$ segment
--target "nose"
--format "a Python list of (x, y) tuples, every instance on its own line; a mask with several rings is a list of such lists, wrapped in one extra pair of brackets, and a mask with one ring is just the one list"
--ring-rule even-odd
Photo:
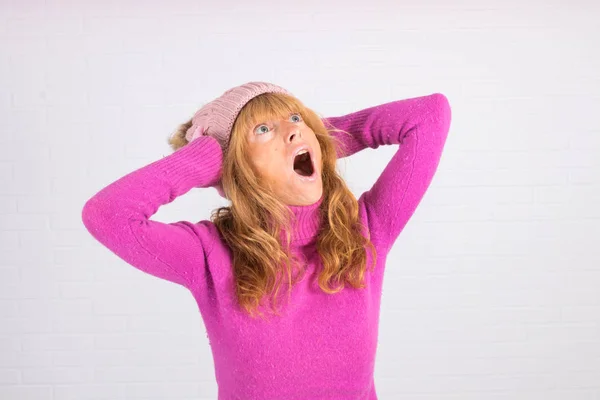
[(297, 125), (288, 121), (282, 121), (280, 126), (283, 131), (285, 135), (287, 142), (291, 142), (298, 139), (299, 138), (301, 138), (301, 131)]

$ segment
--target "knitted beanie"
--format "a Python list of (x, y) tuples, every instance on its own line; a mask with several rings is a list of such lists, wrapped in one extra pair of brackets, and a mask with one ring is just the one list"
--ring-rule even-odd
[(290, 92), (283, 88), (274, 84), (266, 82), (249, 82), (242, 85), (229, 89), (219, 97), (205, 105), (197, 111), (192, 119), (192, 125), (186, 132), (185, 138), (190, 142), (202, 135), (214, 137), (220, 144), (224, 154), (226, 153), (229, 143), (232, 127), (240, 111), (250, 100), (259, 95), (265, 93), (280, 93), (292, 95)]

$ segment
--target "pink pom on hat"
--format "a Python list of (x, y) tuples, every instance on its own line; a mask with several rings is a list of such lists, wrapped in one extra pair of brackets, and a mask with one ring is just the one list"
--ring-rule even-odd
[(200, 110), (197, 111), (192, 119), (192, 125), (186, 132), (186, 138), (189, 143), (201, 135), (214, 137), (219, 142), (224, 153), (227, 151), (232, 128), (236, 118), (240, 111), (250, 100), (259, 95), (265, 93), (280, 93), (292, 95), (290, 92), (283, 88), (274, 84), (266, 82), (249, 82), (242, 85), (229, 89), (219, 97), (203, 106)]

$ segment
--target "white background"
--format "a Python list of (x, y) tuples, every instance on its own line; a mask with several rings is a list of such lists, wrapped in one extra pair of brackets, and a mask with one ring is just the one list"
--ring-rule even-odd
[[(390, 254), (385, 276), (375, 377), (379, 399), (575, 400), (600, 399), (600, 77), (600, 7), (596, 1), (307, 1), (284, 4), (278, 1), (172, 1), (166, 2), (45, 0), (0, 3), (0, 400), (170, 399), (216, 399), (217, 388), (209, 345), (201, 317), (191, 294), (179, 286), (139, 272), (96, 243), (81, 223), (81, 209), (88, 198), (118, 177), (171, 153), (166, 138), (200, 106), (247, 80), (265, 80), (284, 86), (322, 116), (339, 115), (384, 102), (442, 92), (451, 102), (453, 118), (445, 151), (431, 188)], [(391, 146), (362, 152), (339, 163), (340, 169), (357, 197), (373, 183), (397, 148)], [(208, 219), (212, 209), (225, 204), (214, 189), (194, 190), (161, 209), (153, 218), (163, 221)]]

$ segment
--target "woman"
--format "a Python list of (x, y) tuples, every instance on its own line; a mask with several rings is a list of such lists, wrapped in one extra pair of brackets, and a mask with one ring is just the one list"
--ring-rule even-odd
[[(444, 94), (436, 94), (382, 104), (342, 116), (321, 119), (284, 88), (265, 82), (251, 82), (233, 88), (203, 107), (169, 139), (174, 152), (111, 183), (86, 202), (82, 216), (86, 228), (101, 243), (131, 265), (154, 276), (176, 282), (190, 290), (197, 302), (209, 337), (220, 399), (377, 399), (373, 377), (377, 340), (382, 281), (388, 252), (425, 193), (436, 171), (449, 128), (452, 111)], [(364, 149), (393, 144), (401, 145), (373, 186), (356, 200), (336, 170), (336, 160)], [(231, 206), (217, 209), (210, 221), (162, 223), (149, 219), (159, 208), (194, 188), (214, 187), (231, 202)], [(280, 286), (287, 286), (285, 307), (280, 308)]]

